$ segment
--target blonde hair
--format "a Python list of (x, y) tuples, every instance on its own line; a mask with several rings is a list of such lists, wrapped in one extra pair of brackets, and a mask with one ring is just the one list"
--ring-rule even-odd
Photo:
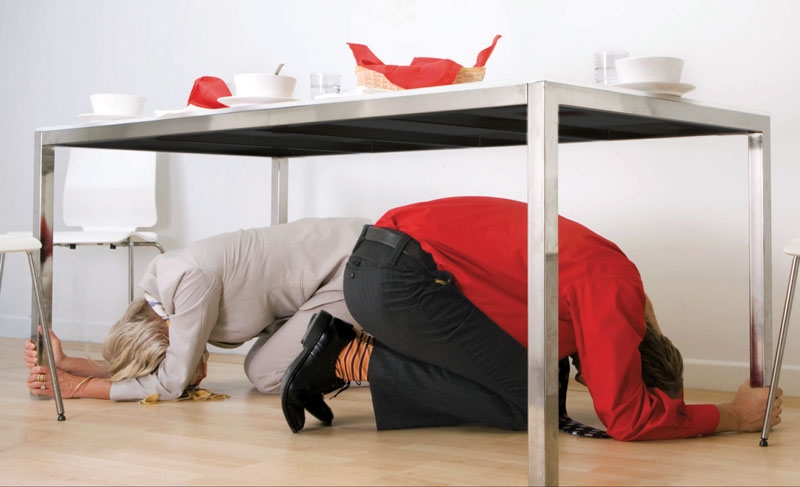
[(123, 316), (110, 330), (103, 346), (102, 354), (107, 364), (107, 369), (112, 382), (121, 381), (150, 374), (155, 371), (165, 357), (169, 344), (168, 329), (163, 319), (156, 314), (144, 298), (138, 298), (131, 303)]

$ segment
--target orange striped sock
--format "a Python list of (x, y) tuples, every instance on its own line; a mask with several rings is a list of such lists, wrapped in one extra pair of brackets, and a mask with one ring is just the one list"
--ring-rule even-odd
[(358, 383), (367, 380), (367, 374), (372, 351), (374, 338), (361, 330), (358, 330), (356, 338), (349, 343), (343, 348), (338, 357), (335, 366), (335, 376), (347, 382), (352, 381)]

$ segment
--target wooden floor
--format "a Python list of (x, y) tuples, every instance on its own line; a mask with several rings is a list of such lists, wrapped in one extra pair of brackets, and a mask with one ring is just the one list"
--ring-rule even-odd
[[(292, 434), (283, 419), (278, 398), (254, 392), (242, 371), (240, 356), (213, 356), (204, 386), (213, 392), (229, 394), (229, 400), (200, 402), (175, 402), (150, 405), (81, 399), (65, 401), (67, 421), (57, 423), (54, 402), (30, 399), (26, 387), (21, 340), (0, 338), (0, 455), (0, 485), (516, 485), (527, 484), (527, 434), (484, 427), (468, 427), (376, 432), (368, 388), (349, 389), (330, 402), (336, 416), (333, 427), (320, 427), (312, 417), (302, 433)], [(769, 448), (758, 447), (759, 434), (722, 435), (684, 440), (629, 443), (559, 435), (560, 484), (569, 485), (800, 485), (800, 399), (791, 399), (784, 412), (784, 423), (771, 433)], [(570, 393), (569, 410), (575, 418), (597, 425), (588, 394), (577, 384)], [(730, 394), (687, 390), (688, 402), (722, 402)]]

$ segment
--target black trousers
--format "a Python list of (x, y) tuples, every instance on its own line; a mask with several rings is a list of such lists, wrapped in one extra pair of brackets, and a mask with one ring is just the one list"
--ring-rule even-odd
[(378, 430), (405, 428), (483, 424), (514, 430), (527, 429), (527, 350), (475, 307), (452, 283), (452, 277), (446, 272), (438, 271), (432, 257), (421, 249), (416, 241), (399, 232), (366, 226), (346, 266), (344, 285), (345, 302), (351, 314), (375, 339), (368, 375)]

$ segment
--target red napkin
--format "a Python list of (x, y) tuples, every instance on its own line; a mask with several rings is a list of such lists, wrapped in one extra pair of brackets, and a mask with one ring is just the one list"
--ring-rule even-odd
[(227, 108), (227, 106), (219, 102), (218, 98), (232, 95), (226, 83), (221, 78), (210, 76), (204, 76), (195, 80), (194, 84), (186, 104), (204, 108)]
[[(463, 66), (449, 59), (421, 57), (415, 57), (409, 66), (386, 65), (365, 45), (360, 44), (348, 43), (354, 55), (357, 65), (381, 73), (392, 83), (402, 88), (407, 89), (446, 85), (452, 84)], [(479, 53), (474, 67), (484, 67), (495, 46), (501, 35), (497, 35), (490, 46)]]
[(495, 47), (497, 42), (501, 37), (501, 35), (496, 35), (493, 40), (492, 44), (487, 48), (479, 52), (474, 67), (484, 67)]

